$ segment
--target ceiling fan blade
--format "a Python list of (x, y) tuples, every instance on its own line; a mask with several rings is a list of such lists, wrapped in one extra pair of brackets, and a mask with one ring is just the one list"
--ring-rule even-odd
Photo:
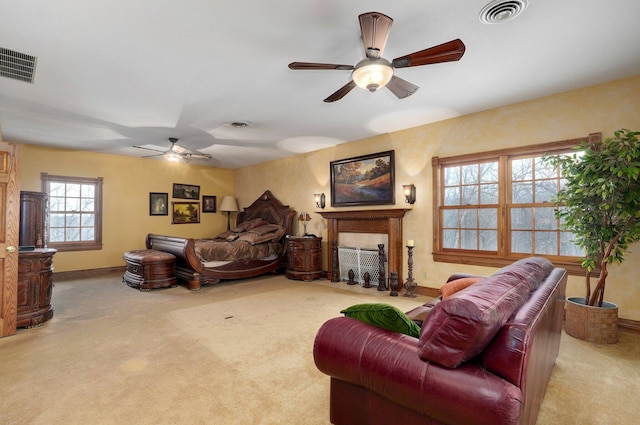
[(331, 64), (320, 63), (302, 62), (293, 62), (288, 65), (289, 69), (298, 70), (351, 70), (355, 67), (353, 65)]
[(324, 102), (329, 103), (334, 102), (341, 99), (347, 94), (354, 88), (356, 87), (356, 83), (352, 80), (350, 80), (350, 81), (324, 100)]
[(459, 60), (463, 55), (466, 48), (464, 44), (459, 38), (427, 49), (396, 58), (392, 62), (392, 66), (395, 68), (400, 68), (425, 65)]
[(204, 159), (209, 160), (213, 159), (213, 156), (212, 155), (198, 152), (196, 153), (189, 153), (182, 155), (191, 158), (200, 159)]
[(410, 96), (416, 92), (419, 88), (419, 87), (405, 80), (394, 75), (386, 86), (397, 98), (402, 99)]
[(365, 53), (368, 58), (376, 59), (381, 58), (386, 44), (393, 21), (393, 19), (379, 12), (370, 12), (359, 15), (360, 24), (362, 39), (364, 45)]
[(164, 153), (160, 153), (158, 154), (142, 156), (142, 158), (144, 158), (159, 157), (164, 156)]
[(154, 149), (149, 148), (142, 146), (133, 146), (133, 148), (135, 148), (145, 150), (156, 152), (159, 152), (161, 154), (165, 153), (163, 152), (165, 151)]

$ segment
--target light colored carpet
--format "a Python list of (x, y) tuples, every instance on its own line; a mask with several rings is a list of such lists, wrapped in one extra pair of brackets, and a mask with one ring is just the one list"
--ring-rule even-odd
[[(317, 371), (313, 362), (312, 347), (316, 331), (325, 320), (337, 316), (342, 308), (361, 302), (388, 302), (406, 311), (425, 302), (427, 298), (389, 297), (386, 293), (324, 281), (307, 282), (291, 281), (282, 276), (269, 276), (205, 287), (196, 293), (180, 287), (142, 293), (121, 283), (120, 275), (110, 275), (98, 279), (57, 282), (53, 292), (54, 318), (39, 328), (20, 330), (17, 335), (0, 340), (0, 425), (53, 424), (328, 424), (328, 402), (329, 378)], [(632, 424), (640, 414), (637, 401), (640, 397), (639, 379), (640, 336), (622, 333), (619, 345), (599, 346), (578, 341), (563, 334), (561, 353), (538, 421), (538, 425), (565, 424)], [(585, 377), (593, 368), (585, 362), (593, 362), (603, 368), (592, 384)]]

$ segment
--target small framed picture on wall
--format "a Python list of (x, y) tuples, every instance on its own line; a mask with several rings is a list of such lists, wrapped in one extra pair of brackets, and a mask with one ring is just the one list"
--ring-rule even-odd
[(168, 216), (168, 193), (150, 192), (149, 197), (149, 214), (152, 216)]
[(216, 213), (217, 210), (216, 205), (216, 196), (207, 196), (203, 195), (202, 200), (202, 212), (205, 213)]

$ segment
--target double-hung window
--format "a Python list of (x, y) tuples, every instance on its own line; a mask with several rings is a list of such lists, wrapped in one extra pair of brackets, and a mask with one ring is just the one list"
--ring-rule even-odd
[(50, 175), (46, 173), (41, 173), (42, 190), (48, 194), (49, 202), (47, 226), (48, 230), (48, 246), (63, 251), (98, 250), (102, 248), (102, 188), (103, 178), (87, 178)]
[(564, 180), (558, 170), (543, 161), (544, 154), (554, 155), (579, 154), (574, 148), (583, 140), (598, 138), (600, 134), (593, 134), (587, 137), (532, 146), (444, 158), (433, 157), (433, 180), (435, 197), (434, 216), (434, 261), (501, 267), (520, 258), (531, 256), (543, 256), (575, 273), (584, 273), (579, 264), (579, 259), (584, 252), (574, 244), (571, 232), (564, 230), (555, 215), (554, 197), (564, 185)]

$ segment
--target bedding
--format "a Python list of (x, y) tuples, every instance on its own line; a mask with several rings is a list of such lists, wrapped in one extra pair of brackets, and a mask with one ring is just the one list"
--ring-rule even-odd
[(242, 223), (229, 231), (224, 232), (211, 239), (200, 239), (195, 241), (195, 252), (199, 259), (204, 263), (215, 261), (235, 261), (249, 259), (257, 259), (274, 255), (280, 255), (284, 249), (281, 239), (287, 230), (283, 227), (275, 224), (268, 224), (263, 220), (257, 219)]

